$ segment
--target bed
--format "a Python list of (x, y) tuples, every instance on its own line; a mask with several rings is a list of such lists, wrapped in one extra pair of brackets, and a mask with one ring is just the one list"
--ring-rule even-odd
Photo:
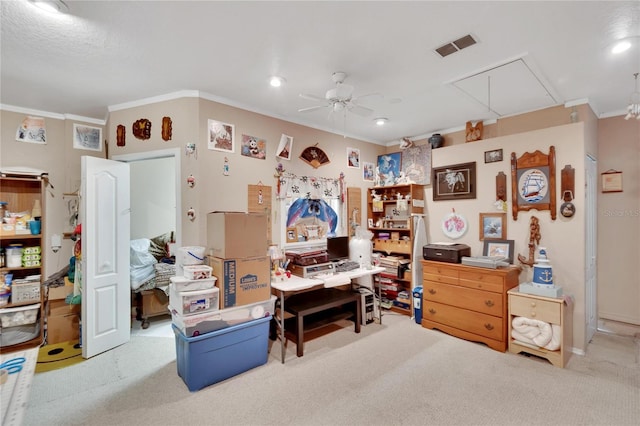
[(169, 256), (168, 244), (173, 242), (173, 232), (169, 232), (150, 239), (143, 238), (130, 241), (130, 278), (132, 293), (132, 303), (136, 310), (136, 319), (142, 322), (141, 326), (144, 330), (150, 326), (149, 318), (157, 316), (170, 314), (168, 307), (169, 301), (169, 291), (170, 277), (175, 275), (175, 259)]

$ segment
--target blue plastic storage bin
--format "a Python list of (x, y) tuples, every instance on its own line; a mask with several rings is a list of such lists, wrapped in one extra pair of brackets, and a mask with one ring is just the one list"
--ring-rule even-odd
[(270, 315), (265, 317), (194, 337), (186, 337), (179, 329), (172, 325), (175, 336), (178, 375), (182, 378), (190, 391), (196, 391), (215, 383), (219, 382), (266, 363), (268, 356), (268, 340)]

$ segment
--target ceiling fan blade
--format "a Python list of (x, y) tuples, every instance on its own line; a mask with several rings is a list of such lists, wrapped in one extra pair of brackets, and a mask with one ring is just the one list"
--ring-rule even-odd
[(306, 94), (302, 93), (298, 96), (304, 99), (315, 101), (325, 102), (327, 100), (323, 97), (321, 97), (311, 94)]
[(355, 114), (365, 117), (371, 115), (374, 111), (374, 110), (363, 106), (352, 103), (348, 108), (349, 110)]
[(308, 112), (324, 108), (328, 107), (330, 105), (318, 105), (320, 106), (316, 106), (299, 109), (298, 112)]
[(377, 97), (384, 98), (384, 97), (381, 93), (375, 92), (374, 93), (370, 93), (358, 96), (352, 99), (352, 102), (357, 102), (362, 99), (364, 98), (371, 97)]

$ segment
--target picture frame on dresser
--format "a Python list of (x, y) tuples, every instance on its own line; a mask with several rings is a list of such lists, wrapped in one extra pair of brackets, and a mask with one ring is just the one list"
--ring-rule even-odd
[(509, 263), (509, 264), (513, 264), (514, 260), (514, 240), (485, 240), (483, 248), (483, 256), (496, 256), (505, 257)]

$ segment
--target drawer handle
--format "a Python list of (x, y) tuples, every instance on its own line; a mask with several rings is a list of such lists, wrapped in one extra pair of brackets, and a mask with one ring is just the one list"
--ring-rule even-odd
[(429, 289), (428, 292), (433, 295), (434, 294), (436, 294), (436, 290), (432, 289)]
[(486, 299), (485, 304), (488, 307), (492, 307), (494, 306), (494, 302), (491, 300), (487, 300)]
[(494, 326), (492, 324), (488, 323), (487, 323), (484, 325), (487, 330), (493, 330), (494, 328)]
[(432, 308), (430, 308), (429, 311), (429, 313), (434, 314), (437, 312)]
[(536, 312), (532, 312), (531, 314), (531, 318), (535, 318), (536, 316)]
[(536, 307), (536, 303), (535, 302), (531, 302), (531, 307)]

